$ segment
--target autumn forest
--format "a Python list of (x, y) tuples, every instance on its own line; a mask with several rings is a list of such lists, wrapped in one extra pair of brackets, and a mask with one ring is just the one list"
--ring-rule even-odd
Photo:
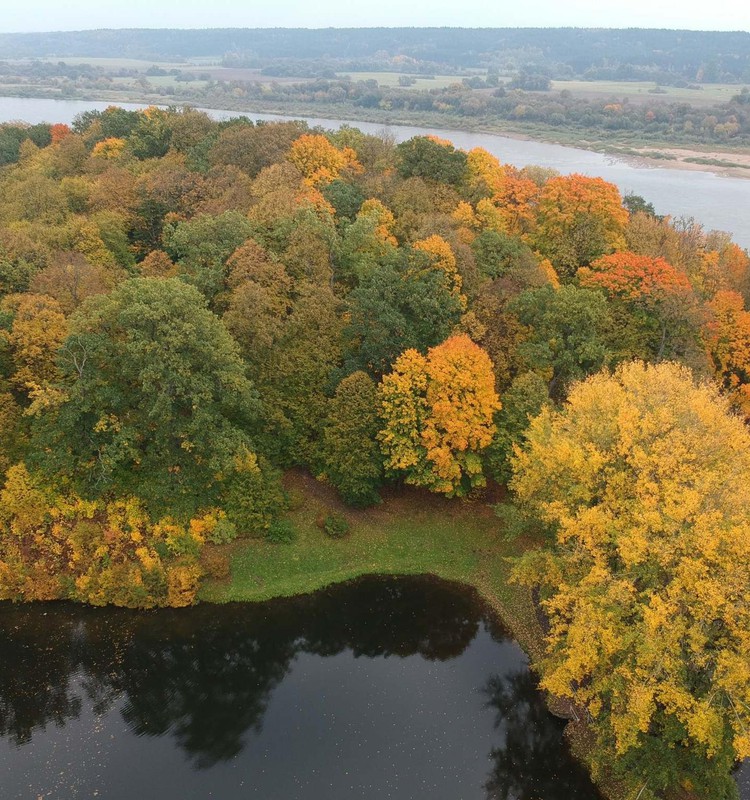
[(0, 178), (0, 597), (16, 601), (61, 599), (134, 608), (193, 605), (214, 585), (230, 585), (240, 557), (275, 558), (297, 539), (284, 475), (302, 473), (336, 491), (342, 509), (317, 521), (333, 549), (349, 535), (348, 509), (369, 509), (402, 492), (423, 492), (462, 508), (493, 507), (492, 536), (518, 543), (509, 579), (543, 618), (547, 641), (534, 662), (544, 690), (579, 710), (591, 734), (587, 759), (596, 779), (618, 781), (647, 797), (736, 798), (730, 769), (750, 753), (750, 438), (750, 256), (728, 237), (689, 220), (657, 216), (648, 202), (598, 178), (505, 164), (481, 148), (465, 152), (433, 136), (398, 143), (345, 126), (333, 133), (296, 122), (253, 123), (243, 117), (218, 122), (192, 109), (110, 109), (81, 114), (72, 125), (3, 125), (0, 140), (14, 151)]

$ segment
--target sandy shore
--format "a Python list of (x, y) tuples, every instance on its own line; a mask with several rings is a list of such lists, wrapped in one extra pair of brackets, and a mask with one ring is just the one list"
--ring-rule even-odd
[[(622, 158), (629, 163), (640, 166), (709, 172), (725, 177), (750, 178), (750, 152), (731, 152), (695, 150), (680, 148), (649, 147), (638, 149), (644, 155), (623, 155)], [(723, 163), (700, 163), (694, 159), (700, 159)], [(662, 154), (669, 158), (649, 157), (654, 153)]]

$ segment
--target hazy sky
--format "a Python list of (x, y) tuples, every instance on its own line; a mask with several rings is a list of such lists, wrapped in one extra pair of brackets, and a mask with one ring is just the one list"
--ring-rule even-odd
[(0, 32), (70, 30), (110, 27), (277, 27), (438, 26), (490, 27), (523, 26), (653, 27), (750, 31), (750, 0), (571, 0), (386, 0), (118, 0), (114, 2), (103, 0), (1, 0)]

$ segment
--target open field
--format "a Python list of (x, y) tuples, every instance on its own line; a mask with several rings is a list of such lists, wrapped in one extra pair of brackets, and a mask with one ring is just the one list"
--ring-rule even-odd
[(708, 105), (718, 102), (727, 102), (734, 95), (739, 93), (742, 87), (735, 84), (703, 84), (696, 89), (661, 86), (658, 92), (652, 91), (657, 88), (657, 84), (653, 82), (609, 81), (586, 81), (576, 80), (564, 81), (552, 80), (553, 93), (566, 90), (577, 96), (592, 100), (605, 100), (609, 98), (627, 98), (633, 102), (649, 102), (662, 101), (666, 103), (681, 102), (688, 102), (692, 105)]
[[(209, 67), (207, 68), (200, 68), (200, 75), (206, 74), (213, 80), (234, 81), (269, 84), (271, 83), (286, 84), (293, 83), (297, 84), (309, 82), (311, 78), (263, 75), (259, 69), (253, 69), (237, 67)], [(198, 68), (187, 68), (185, 71), (195, 72)]]
[[(353, 81), (375, 80), (379, 86), (388, 87), (399, 87), (399, 77), (412, 75), (408, 71), (403, 72), (340, 72), (336, 74), (340, 77), (348, 77)], [(414, 90), (433, 89), (442, 89), (456, 83), (460, 84), (464, 76), (450, 75), (436, 75), (432, 77), (421, 77), (414, 74), (415, 83), (410, 86), (401, 88)]]
[(82, 65), (87, 64), (96, 67), (115, 70), (122, 69), (146, 70), (151, 67), (156, 66), (166, 69), (182, 68), (195, 65), (191, 61), (171, 62), (165, 62), (150, 60), (123, 58), (79, 57), (51, 57), (38, 60), (50, 63), (57, 63), (61, 62), (70, 65)]
[[(273, 82), (280, 83), (304, 83), (312, 79), (296, 77), (280, 77), (263, 75), (259, 69), (220, 66), (221, 57), (209, 59), (193, 59), (177, 62), (120, 58), (84, 57), (69, 57), (39, 59), (51, 63), (61, 62), (70, 65), (88, 65), (112, 72), (116, 72), (125, 69), (146, 73), (152, 66), (168, 71), (175, 70), (208, 76), (212, 80), (234, 81), (269, 84)], [(145, 76), (154, 86), (169, 86), (175, 83), (175, 75), (147, 75)], [(181, 82), (186, 86), (194, 82)], [(113, 80), (119, 80), (116, 75)]]

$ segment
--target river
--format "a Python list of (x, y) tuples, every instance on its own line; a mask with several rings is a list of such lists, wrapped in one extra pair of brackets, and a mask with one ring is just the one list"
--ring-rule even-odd
[[(456, 146), (465, 149), (483, 147), (503, 161), (521, 167), (531, 164), (552, 167), (564, 173), (574, 172), (603, 178), (617, 185), (623, 193), (636, 193), (652, 203), (659, 214), (669, 214), (674, 217), (693, 217), (707, 228), (729, 232), (737, 243), (750, 249), (750, 179), (718, 176), (710, 172), (636, 165), (620, 158), (581, 149), (535, 141), (515, 139), (499, 135), (395, 125), (385, 128), (398, 142), (419, 135), (434, 135), (451, 140)], [(109, 103), (100, 102), (0, 97), (0, 121), (23, 120), (33, 123), (45, 121), (70, 123), (77, 114), (90, 109), (105, 109)], [(334, 130), (346, 123), (371, 134), (385, 130), (382, 124), (304, 117), (310, 125)], [(256, 119), (273, 120), (301, 118), (258, 113), (202, 109), (217, 119), (243, 115)], [(127, 108), (142, 108), (143, 105), (117, 104)]]
[(391, 579), (369, 578), (297, 599), (140, 613), (67, 604), (0, 605), (0, 796), (5, 800), (100, 798), (126, 800), (138, 797), (174, 800), (250, 798), (284, 800), (601, 800), (583, 768), (570, 757), (562, 734), (564, 723), (547, 712), (523, 653), (468, 589), (426, 578)]

